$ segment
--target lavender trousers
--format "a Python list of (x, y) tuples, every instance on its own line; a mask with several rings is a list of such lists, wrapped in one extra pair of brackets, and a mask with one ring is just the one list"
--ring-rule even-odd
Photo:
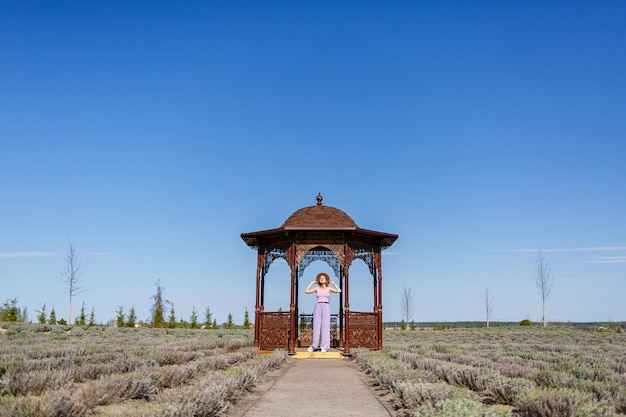
[[(315, 304), (313, 320), (313, 329), (312, 348), (319, 348), (329, 350), (330, 348), (330, 307), (328, 303), (323, 303), (319, 302)], [(320, 334), (321, 336), (321, 345), (320, 342)]]

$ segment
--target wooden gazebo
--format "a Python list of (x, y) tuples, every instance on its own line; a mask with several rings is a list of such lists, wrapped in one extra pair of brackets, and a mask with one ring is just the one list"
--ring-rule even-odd
[[(383, 312), (382, 297), (382, 251), (394, 243), (398, 235), (359, 228), (346, 212), (322, 204), (323, 197), (318, 193), (316, 205), (302, 208), (296, 211), (278, 228), (240, 234), (242, 238), (249, 247), (257, 250), (256, 293), (254, 343), (259, 349), (285, 349), (291, 354), (296, 353), (296, 348), (310, 345), (310, 337), (306, 340), (307, 315), (299, 315), (298, 302), (299, 279), (307, 267), (314, 261), (320, 260), (326, 262), (332, 269), (341, 289), (339, 312), (333, 319), (333, 344), (347, 354), (353, 348), (382, 349)], [(283, 258), (291, 269), (290, 311), (265, 311), (264, 305), (265, 277), (273, 261)], [(350, 290), (349, 269), (355, 259), (360, 259), (365, 262), (373, 279), (373, 311), (367, 312), (350, 311)]]

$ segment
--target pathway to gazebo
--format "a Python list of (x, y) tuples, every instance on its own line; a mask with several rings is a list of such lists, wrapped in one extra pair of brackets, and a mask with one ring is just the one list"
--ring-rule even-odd
[(340, 359), (298, 359), (289, 357), (284, 367), (258, 385), (252, 393), (229, 411), (227, 415), (231, 417), (316, 417), (323, 415), (338, 417), (361, 416), (376, 417), (394, 417), (393, 413), (386, 407), (366, 381), (367, 377), (352, 360), (346, 358)]

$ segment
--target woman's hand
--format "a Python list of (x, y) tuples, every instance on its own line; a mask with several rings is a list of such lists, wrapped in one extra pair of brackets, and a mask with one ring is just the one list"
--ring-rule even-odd
[(334, 281), (330, 281), (329, 284), (330, 285), (331, 283), (334, 287), (335, 288), (329, 287), (331, 292), (340, 293), (341, 291), (341, 290)]

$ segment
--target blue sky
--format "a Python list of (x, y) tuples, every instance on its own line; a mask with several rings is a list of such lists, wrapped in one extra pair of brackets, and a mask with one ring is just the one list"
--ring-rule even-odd
[[(231, 312), (236, 322), (242, 322), (244, 309), (254, 312), (256, 253), (245, 245), (239, 234), (280, 226), (293, 211), (313, 204), (319, 191), (325, 204), (346, 211), (360, 227), (398, 234), (400, 239), (384, 253), (384, 320), (400, 320), (399, 301), (403, 286), (414, 290), (416, 321), (485, 320), (482, 295), (488, 286), (495, 305), (493, 321), (541, 320), (541, 302), (535, 283), (534, 265), (539, 248), (548, 262), (554, 283), (547, 310), (550, 321), (626, 321), (626, 116), (626, 3), (619, 1), (282, 2), (226, 1), (135, 2), (0, 1), (0, 301), (17, 298), (33, 320), (44, 303), (61, 317), (67, 317), (67, 292), (61, 280), (69, 241), (77, 248), (83, 265), (85, 290), (74, 299), (74, 314), (82, 303), (102, 323), (113, 317), (119, 306), (135, 308), (140, 319), (148, 318), (157, 279), (180, 317), (188, 319), (194, 306), (200, 315), (208, 305), (219, 323)], [(271, 268), (266, 309), (289, 308), (288, 268), (278, 260)], [(352, 310), (371, 311), (371, 297), (363, 264), (353, 266)], [(326, 266), (316, 261), (305, 271), (305, 283)], [(310, 300), (303, 295), (301, 310), (309, 309)]]

